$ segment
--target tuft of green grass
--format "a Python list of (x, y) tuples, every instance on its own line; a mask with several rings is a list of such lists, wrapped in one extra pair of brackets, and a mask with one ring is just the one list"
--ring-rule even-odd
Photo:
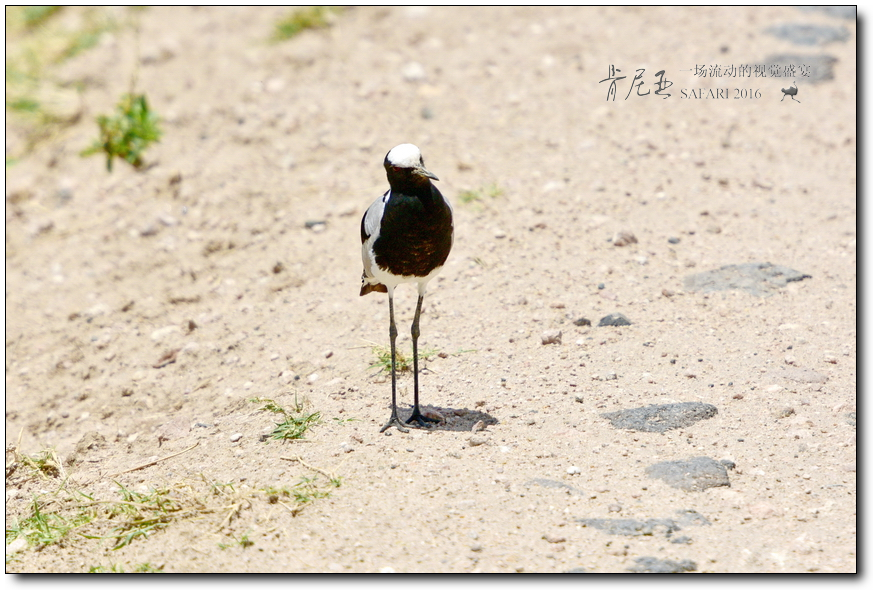
[(490, 184), (492, 185), (475, 190), (467, 190), (461, 191), (458, 195), (458, 200), (463, 204), (469, 204), (475, 202), (481, 202), (487, 197), (493, 199), (503, 195), (505, 191), (495, 183)]
[(321, 412), (308, 413), (304, 412), (302, 405), (295, 401), (295, 412), (290, 412), (269, 398), (258, 397), (249, 399), (251, 402), (264, 404), (259, 410), (283, 415), (283, 420), (277, 423), (269, 438), (276, 440), (301, 440), (306, 431), (312, 426), (321, 422)]
[(61, 10), (62, 6), (24, 6), (22, 9), (22, 17), (24, 27), (31, 30), (45, 23), (48, 19)]
[[(378, 345), (374, 345), (370, 348), (376, 359), (367, 369), (379, 368), (382, 371), (391, 372), (391, 352), (389, 347)], [(413, 364), (412, 355), (411, 350), (408, 356), (399, 350), (395, 350), (395, 366), (396, 372), (401, 372), (411, 371)], [(439, 350), (435, 348), (428, 348), (419, 351), (419, 359), (427, 361), (439, 354)]]
[(26, 539), (29, 545), (41, 548), (59, 542), (71, 531), (92, 521), (95, 516), (91, 513), (80, 513), (67, 517), (55, 512), (48, 512), (44, 510), (39, 497), (34, 497), (31, 506), (32, 514), (26, 518), (22, 519), (14, 518), (5, 530), (6, 540), (7, 545), (19, 537)]
[(162, 133), (158, 124), (158, 118), (149, 108), (145, 95), (125, 94), (117, 105), (115, 117), (103, 115), (96, 117), (99, 128), (99, 137), (92, 145), (80, 153), (84, 157), (99, 153), (105, 153), (107, 158), (107, 171), (112, 172), (113, 158), (117, 157), (126, 161), (139, 170), (143, 165), (142, 155), (147, 146), (159, 140)]
[(283, 41), (292, 38), (304, 30), (326, 28), (331, 24), (331, 16), (339, 11), (339, 8), (327, 6), (313, 6), (298, 9), (286, 16), (276, 23), (273, 38), (276, 41)]
[(347, 418), (333, 417), (332, 419), (335, 423), (339, 425), (343, 425), (347, 423), (358, 421), (360, 421), (359, 419), (355, 418)]

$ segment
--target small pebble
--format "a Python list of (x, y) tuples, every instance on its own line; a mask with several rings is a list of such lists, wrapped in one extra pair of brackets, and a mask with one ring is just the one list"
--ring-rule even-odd
[(562, 340), (562, 332), (559, 330), (549, 330), (541, 333), (541, 340), (543, 345), (554, 344), (561, 344)]
[(570, 475), (576, 475), (582, 472), (581, 471), (577, 466), (570, 466), (572, 467), (568, 467), (566, 471)]
[(488, 441), (488, 437), (483, 435), (476, 435), (469, 437), (468, 442), (471, 447), (480, 445), (484, 444)]
[(612, 242), (614, 246), (622, 247), (634, 243), (638, 243), (637, 239), (632, 232), (626, 231), (621, 231), (614, 234)]
[(599, 327), (608, 326), (624, 326), (631, 325), (631, 323), (627, 317), (620, 313), (614, 313), (603, 317), (598, 324)]
[(233, 442), (237, 442), (243, 437), (242, 433), (236, 433), (232, 435), (231, 434), (230, 441)]
[(566, 542), (566, 538), (561, 536), (553, 535), (549, 533), (545, 533), (541, 538), (552, 544), (562, 543)]
[(671, 237), (667, 239), (670, 244), (678, 244), (680, 241), (680, 239), (676, 237)]
[(483, 421), (479, 420), (472, 426), (471, 431), (475, 433), (476, 432), (480, 432), (478, 431), (484, 430), (485, 426)]
[(577, 319), (572, 323), (577, 326), (591, 326), (591, 321), (586, 318), (582, 317)]

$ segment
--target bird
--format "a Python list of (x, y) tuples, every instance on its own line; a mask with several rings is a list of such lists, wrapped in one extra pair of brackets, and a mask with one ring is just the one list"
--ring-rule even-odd
[(387, 153), (383, 162), (390, 188), (370, 205), (361, 219), (361, 233), (363, 272), (360, 296), (375, 292), (387, 293), (389, 302), (391, 366), (391, 417), (381, 429), (380, 434), (393, 426), (402, 432), (409, 432), (398, 417), (396, 398), (396, 329), (393, 300), (395, 287), (403, 283), (417, 283), (418, 298), (411, 330), (413, 354), (414, 388), (414, 402), (412, 414), (405, 424), (423, 427), (438, 421), (421, 413), (419, 402), (418, 349), (421, 308), (428, 283), (440, 272), (450, 253), (454, 241), (453, 208), (431, 181), (438, 181), (438, 177), (426, 169), (420, 149), (409, 142), (395, 146)]

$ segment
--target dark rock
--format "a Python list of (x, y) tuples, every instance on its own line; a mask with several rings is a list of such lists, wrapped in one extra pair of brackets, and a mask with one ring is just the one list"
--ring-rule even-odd
[(711, 487), (730, 486), (727, 470), (723, 464), (708, 457), (695, 457), (684, 461), (670, 461), (658, 463), (647, 467), (645, 472), (649, 477), (663, 480), (672, 487), (689, 491), (702, 491)]
[(667, 538), (671, 537), (673, 533), (682, 530), (682, 526), (706, 526), (711, 525), (710, 521), (698, 512), (690, 510), (676, 510), (677, 518), (651, 518), (644, 521), (632, 519), (616, 519), (596, 518), (590, 519), (580, 518), (575, 520), (584, 526), (595, 528), (610, 534), (626, 536), (647, 536), (662, 535)]
[(699, 402), (682, 402), (670, 404), (653, 405), (614, 412), (601, 414), (601, 416), (611, 421), (612, 425), (617, 428), (647, 432), (655, 432), (662, 433), (673, 429), (687, 427), (701, 420), (711, 418), (719, 412), (715, 406)]
[(591, 326), (591, 321), (588, 319), (583, 317), (576, 319), (573, 323), (577, 326)]
[(669, 538), (676, 531), (681, 530), (677, 523), (671, 519), (663, 519), (651, 518), (644, 521), (633, 519), (601, 519), (577, 519), (578, 522), (584, 526), (598, 529), (610, 534), (626, 536), (647, 536), (662, 535)]
[(825, 26), (810, 24), (782, 24), (767, 28), (765, 32), (776, 37), (798, 45), (822, 45), (834, 42), (846, 42), (850, 37), (850, 31), (844, 27), (839, 27)]
[(606, 316), (601, 319), (598, 324), (599, 327), (608, 326), (624, 326), (631, 325), (631, 323), (627, 317), (620, 313), (614, 313)]
[(833, 79), (834, 75), (833, 70), (834, 64), (838, 61), (835, 57), (827, 55), (809, 55), (787, 54), (779, 54), (766, 57), (762, 62), (768, 66), (775, 65), (781, 69), (785, 66), (792, 65), (798, 68), (802, 65), (809, 66), (809, 76), (803, 76), (798, 75), (796, 80), (792, 78), (791, 82), (798, 81), (801, 83), (805, 81), (815, 84)]
[(671, 237), (667, 239), (670, 244), (676, 244), (680, 243), (680, 238), (674, 237)]
[(789, 283), (812, 277), (784, 266), (776, 265), (769, 263), (747, 263), (745, 264), (724, 266), (716, 270), (708, 271), (686, 276), (684, 280), (685, 289), (689, 291), (699, 291), (706, 292), (731, 289), (739, 289), (756, 296), (769, 296)]
[(736, 463), (732, 461), (725, 459), (723, 459), (719, 461), (726, 469), (730, 471), (735, 469), (736, 467)]
[(696, 571), (697, 567), (695, 562), (690, 560), (685, 560), (677, 561), (666, 559), (660, 559), (653, 557), (640, 557), (635, 559), (636, 565), (628, 568), (628, 571), (635, 573), (680, 573)]

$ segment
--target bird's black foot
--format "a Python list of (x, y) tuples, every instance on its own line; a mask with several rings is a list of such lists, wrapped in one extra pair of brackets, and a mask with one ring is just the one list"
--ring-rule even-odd
[(412, 415), (405, 423), (411, 425), (416, 424), (420, 427), (427, 427), (429, 423), (439, 423), (440, 420), (425, 416), (418, 408), (414, 408)]
[(388, 422), (380, 429), (380, 433), (384, 432), (393, 425), (401, 432), (406, 433), (410, 432), (404, 426), (398, 417), (396, 413), (392, 413), (392, 415)]

